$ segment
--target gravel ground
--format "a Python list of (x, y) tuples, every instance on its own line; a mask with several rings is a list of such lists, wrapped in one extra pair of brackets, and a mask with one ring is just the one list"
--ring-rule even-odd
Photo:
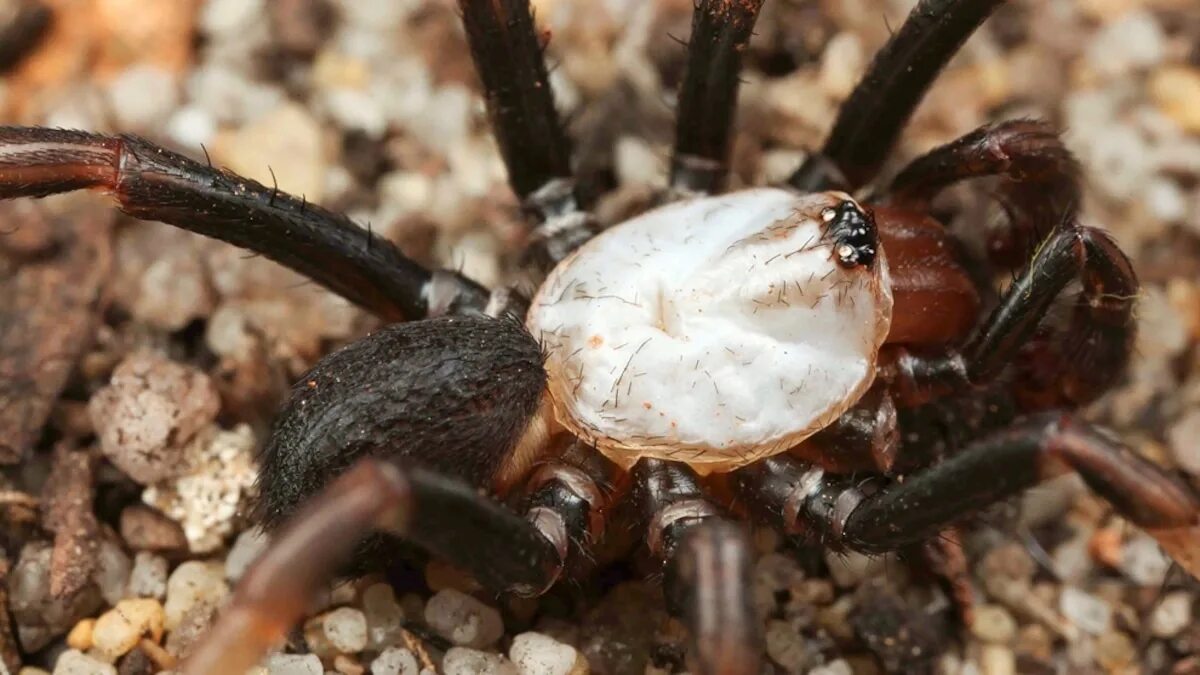
[[(185, 653), (264, 541), (241, 517), (253, 490), (254, 452), (286, 386), (324, 353), (376, 325), (367, 315), (266, 260), (172, 228), (115, 218), (99, 196), (0, 204), (0, 294), (17, 299), (0, 323), (27, 331), (25, 352), (1, 354), (0, 505), (8, 614), (0, 613), (0, 658), (11, 673), (148, 673), (168, 669)], [(44, 0), (54, 19), (23, 56), (0, 49), (0, 120), (135, 133), (355, 216), (423, 262), (455, 266), (488, 286), (508, 279), (522, 231), (484, 115), (453, 6), (448, 0), (172, 0)], [(1110, 230), (1133, 259), (1143, 282), (1137, 357), (1125, 384), (1088, 411), (1154, 461), (1181, 470), (1200, 487), (1200, 85), (1200, 16), (1194, 0), (1019, 0), (1003, 8), (965, 47), (920, 108), (896, 155), (903, 160), (993, 119), (1035, 114), (1060, 124), (1087, 171), (1086, 220)], [(769, 532), (757, 532), (756, 599), (764, 617), (769, 668), (778, 673), (1200, 673), (1199, 584), (1171, 565), (1155, 544), (1069, 478), (986, 518), (965, 535), (976, 602), (972, 626), (964, 628), (947, 593), (893, 557), (839, 556), (785, 546)], [(445, 673), (673, 673), (685, 669), (683, 629), (665, 615), (659, 590), (622, 567), (536, 603), (489, 600), (458, 574), (434, 564), (414, 579), (369, 578), (334, 587), (284, 651), (263, 663), (268, 673), (414, 673), (439, 666)], [(683, 62), (691, 0), (539, 0), (539, 17), (551, 34), (552, 81), (575, 138), (582, 177), (618, 187), (598, 208), (608, 222), (636, 209), (664, 179), (671, 135), (672, 97)], [(736, 184), (779, 181), (820, 141), (864, 65), (911, 2), (768, 1), (748, 57), (734, 158)], [(0, 22), (39, 26), (34, 2), (0, 0)], [(954, 194), (952, 212), (980, 216), (975, 195)]]

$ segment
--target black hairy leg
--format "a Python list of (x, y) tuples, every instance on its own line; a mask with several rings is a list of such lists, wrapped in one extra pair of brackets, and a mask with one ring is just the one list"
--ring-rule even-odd
[(1004, 0), (920, 0), (900, 28), (876, 54), (862, 79), (840, 109), (833, 128), (821, 150), (811, 155), (787, 182), (802, 193), (833, 188), (856, 189), (871, 181), (892, 149), (901, 131), (933, 81), (966, 40)]
[(298, 381), (277, 417), (261, 456), (259, 519), (269, 527), (278, 526), (304, 499), (320, 491), (329, 480), (366, 455), (419, 465), (477, 486), (488, 486), (510, 474), (523, 475), (535, 458), (532, 451), (544, 432), (543, 394), (546, 378), (539, 345), (515, 320), (480, 317), (447, 317), (389, 326), (328, 355)]
[(525, 209), (539, 224), (530, 234), (522, 260), (523, 266), (538, 278), (597, 233), (600, 227), (580, 202), (571, 165), (571, 148), (555, 106), (544, 56), (544, 42), (537, 33), (529, 0), (458, 0), (473, 60), (482, 84), (493, 131), (508, 171), (509, 183)]
[(571, 148), (555, 107), (543, 53), (544, 47), (537, 33), (528, 0), (459, 0), (459, 6), (470, 49), (483, 89), (492, 127), (508, 171), (509, 182), (517, 196), (524, 202), (553, 180), (571, 180)]
[(428, 270), (403, 255), (389, 240), (381, 239), (345, 218), (278, 190), (195, 161), (132, 136), (113, 136), (46, 128), (0, 127), (0, 198), (37, 197), (87, 188), (109, 191), (124, 212), (136, 218), (159, 221), (231, 243), (279, 262), (377, 315), (390, 320), (412, 320), (445, 313), (485, 311), (489, 295), (485, 289), (456, 272)]
[(1002, 177), (996, 193), (1009, 218), (1004, 227), (988, 233), (988, 254), (995, 264), (1008, 268), (1018, 267), (1028, 259), (1036, 243), (1048, 234), (1043, 226), (1073, 221), (1081, 204), (1080, 167), (1072, 153), (1065, 147), (1057, 129), (1042, 120), (1019, 119), (983, 126), (914, 160), (893, 179), (887, 195), (888, 202), (919, 212), (928, 211), (932, 201), (942, 190), (960, 181), (990, 176)]
[(689, 630), (695, 671), (703, 675), (734, 675), (759, 672), (763, 648), (758, 616), (754, 609), (751, 579), (752, 555), (748, 539), (743, 529), (730, 521), (703, 494), (696, 474), (684, 464), (642, 458), (632, 469), (632, 498), (638, 506), (647, 534), (647, 545), (650, 556), (663, 563), (663, 589), (669, 610), (683, 621)]
[(714, 193), (722, 188), (728, 175), (728, 159), (736, 107), (742, 56), (748, 44), (764, 0), (702, 0), (695, 5), (685, 76), (679, 92), (675, 142), (671, 164), (669, 184), (673, 190), (683, 193)]
[(1152, 530), (1187, 528), (1200, 523), (1200, 504), (1187, 488), (1149, 462), (1089, 424), (1061, 413), (1039, 413), (980, 439), (939, 464), (908, 474), (902, 482), (887, 482), (875, 487), (828, 473), (794, 457), (779, 455), (747, 467), (735, 474), (738, 493), (758, 515), (789, 535), (799, 535), (823, 543), (869, 553), (889, 551), (924, 541), (986, 507), (1009, 498), (1069, 469), (1079, 473), (1086, 483), (1133, 523)]

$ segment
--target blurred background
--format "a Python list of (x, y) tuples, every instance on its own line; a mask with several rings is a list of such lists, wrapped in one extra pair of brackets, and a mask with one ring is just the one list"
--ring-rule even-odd
[[(453, 1), (440, 0), (0, 0), (0, 121), (136, 134), (351, 215), (425, 263), (455, 267), (489, 287), (508, 280), (524, 233), (485, 114)], [(40, 422), (7, 471), (12, 490), (33, 491), (56, 465), (46, 439), (102, 437), (121, 421), (121, 393), (113, 374), (157, 374), (177, 413), (190, 427), (151, 447), (186, 470), (141, 467), (112, 447), (85, 481), (94, 490), (108, 568), (117, 567), (89, 601), (48, 609), (50, 542), (27, 513), (29, 533), (8, 537), (12, 630), (31, 660), (50, 670), (68, 645), (63, 634), (126, 597), (167, 598), (167, 656), (187, 650), (179, 626), (199, 632), (212, 613), (171, 611), (167, 577), (189, 559), (205, 559), (214, 598), (261, 544), (253, 533), (239, 537), (253, 470), (252, 450), (289, 383), (328, 350), (374, 326), (365, 314), (271, 263), (173, 228), (110, 218), (106, 200), (87, 196), (0, 205), (0, 229), (10, 231), (0, 290), (36, 306), (14, 251), (38, 244), (38, 221), (53, 231), (114, 232), (91, 253), (96, 320), (76, 329), (77, 352), (26, 418)], [(1143, 280), (1137, 357), (1125, 384), (1088, 411), (1153, 460), (1200, 480), (1200, 10), (1194, 0), (1014, 0), (995, 13), (937, 81), (902, 138), (891, 167), (989, 121), (1026, 115), (1060, 124), (1087, 177), (1085, 220), (1111, 230)], [(947, 594), (890, 558), (775, 553), (783, 544), (760, 532), (759, 588), (772, 670), (782, 673), (937, 672), (998, 674), (1070, 672), (1200, 673), (1197, 583), (1171, 567), (1154, 544), (1068, 478), (984, 522), (967, 541), (977, 605), (972, 629), (959, 625)], [(614, 223), (644, 207), (665, 181), (673, 129), (674, 92), (682, 75), (693, 0), (534, 0), (560, 108), (568, 120), (582, 182), (597, 195), (600, 220)], [(735, 187), (781, 181), (819, 144), (867, 62), (913, 5), (912, 1), (767, 0), (746, 60), (733, 158)], [(653, 586), (622, 578), (564, 599), (501, 606), (505, 626), (467, 646), (520, 658), (512, 637), (535, 628), (599, 673), (671, 673), (685, 669), (680, 627), (665, 617)], [(359, 674), (389, 647), (415, 655), (397, 630), (377, 634), (335, 663), (318, 622), (291, 649), (318, 651), (324, 663), (293, 666)], [(436, 660), (452, 642), (425, 604), (432, 590), (419, 587), (394, 603)], [(978, 188), (953, 191), (939, 207), (953, 226), (999, 215)], [(370, 580), (337, 592), (329, 604), (365, 608)], [(158, 540), (139, 539), (134, 524), (166, 527)], [(464, 586), (435, 573), (425, 583), (434, 590)], [(145, 656), (144, 673), (167, 667), (169, 658)], [(97, 657), (121, 665), (137, 649)], [(97, 650), (77, 635), (79, 651)]]

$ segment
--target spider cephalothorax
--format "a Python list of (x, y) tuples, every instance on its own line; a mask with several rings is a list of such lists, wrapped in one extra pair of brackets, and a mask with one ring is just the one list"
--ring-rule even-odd
[[(704, 673), (754, 673), (761, 656), (749, 583), (750, 548), (734, 518), (749, 518), (832, 546), (875, 552), (924, 541), (962, 518), (1065, 470), (1073, 470), (1128, 518), (1171, 544), (1198, 522), (1200, 507), (1190, 489), (1070, 413), (1113, 385), (1130, 358), (1136, 277), (1127, 259), (1106, 234), (1077, 221), (1078, 168), (1053, 128), (1025, 119), (988, 126), (920, 157), (862, 204), (851, 196), (873, 179), (921, 95), (956, 49), (999, 3), (995, 0), (923, 0), (879, 55), (841, 110), (829, 140), (782, 186), (722, 194), (740, 59), (763, 1), (703, 0), (696, 5), (669, 184), (660, 206), (601, 233), (578, 193), (527, 0), (459, 0), (466, 31), (512, 186), (533, 221), (525, 261), (539, 287), (528, 301), (512, 288), (488, 291), (456, 272), (427, 270), (339, 215), (131, 137), (37, 128), (0, 128), (0, 197), (38, 196), (90, 186), (110, 191), (128, 214), (178, 225), (263, 253), (394, 323), (325, 357), (293, 390), (262, 453), (260, 519), (277, 532), (273, 546), (244, 577), (234, 600), (184, 669), (189, 673), (241, 672), (300, 617), (314, 588), (343, 567), (347, 555), (386, 559), (388, 539), (363, 539), (371, 529), (400, 536), (470, 571), (490, 590), (530, 595), (544, 592), (603, 542), (606, 521), (623, 499), (634, 502), (649, 554), (663, 563), (666, 597), (691, 630), (696, 669)], [(945, 228), (928, 214), (930, 201), (952, 182), (995, 175), (1014, 225), (995, 251), (1035, 251), (1014, 265), (997, 255), (986, 272), (1014, 271), (1014, 282), (985, 317), (977, 290)], [(914, 428), (927, 404), (968, 405), (1002, 400), (989, 424), (959, 430), (971, 442), (930, 453)], [(1041, 321), (1072, 283), (1080, 287), (1061, 326)], [(857, 470), (877, 480), (848, 479)]]

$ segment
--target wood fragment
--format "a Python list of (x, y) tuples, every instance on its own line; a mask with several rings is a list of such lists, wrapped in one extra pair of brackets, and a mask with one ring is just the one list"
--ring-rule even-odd
[[(48, 223), (53, 232), (54, 245), (33, 258), (0, 246), (0, 335), (0, 464), (15, 464), (21, 461), (40, 437), (44, 425), (78, 358), (92, 342), (103, 305), (103, 291), (111, 268), (113, 214), (108, 208), (97, 208), (93, 199), (73, 197), (52, 202), (17, 202), (0, 204), (0, 232), (15, 232), (26, 226), (41, 228)], [(36, 226), (29, 219), (43, 219)]]
[(0, 557), (0, 661), (9, 673), (16, 673), (21, 670), (22, 660), (9, 611), (8, 588), (9, 563), (6, 557)]
[(70, 597), (82, 590), (91, 580), (97, 564), (100, 535), (99, 526), (93, 511), (94, 489), (94, 459), (90, 453), (71, 449), (63, 444), (55, 449), (51, 472), (44, 489), (43, 527), (55, 535), (50, 564), (50, 595), (57, 599)]

